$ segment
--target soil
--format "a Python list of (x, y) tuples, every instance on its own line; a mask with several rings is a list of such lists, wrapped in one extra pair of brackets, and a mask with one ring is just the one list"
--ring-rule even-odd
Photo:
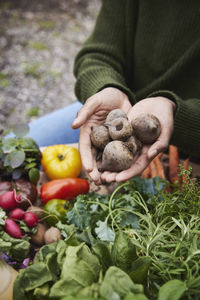
[(0, 130), (4, 129), (5, 134), (9, 131), (15, 123), (27, 123), (43, 115), (77, 101), (74, 91), (75, 79), (73, 73), (73, 69), (74, 59), (81, 46), (92, 30), (100, 7), (100, 0), (35, 0), (31, 1), (25, 0), (18, 0), (6, 1), (0, 0), (0, 110)]

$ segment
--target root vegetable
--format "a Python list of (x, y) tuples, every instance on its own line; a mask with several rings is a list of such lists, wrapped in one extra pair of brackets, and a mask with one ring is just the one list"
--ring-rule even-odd
[(106, 123), (109, 122), (113, 121), (114, 119), (123, 118), (127, 119), (127, 116), (125, 112), (120, 109), (115, 109), (111, 111), (110, 111), (108, 115), (107, 114)]
[(17, 208), (13, 209), (11, 212), (10, 210), (9, 217), (14, 219), (21, 220), (24, 218), (24, 212), (23, 210), (19, 208)]
[(8, 217), (5, 221), (5, 230), (8, 234), (14, 238), (22, 238), (22, 233), (17, 223), (13, 220), (9, 218)]
[(24, 216), (24, 220), (28, 227), (34, 227), (38, 224), (38, 220), (35, 214), (34, 214), (30, 212), (25, 212)]
[(5, 210), (11, 210), (17, 207), (19, 204), (21, 200), (21, 197), (18, 195), (17, 197), (15, 191), (9, 191), (7, 192), (6, 192), (0, 195), (0, 207), (1, 207)]
[(35, 216), (36, 214), (36, 216), (39, 220), (43, 218), (44, 214), (44, 210), (42, 208), (35, 206), (29, 206), (27, 210), (27, 212), (30, 212), (34, 214)]
[(102, 163), (100, 169), (100, 171), (104, 171), (119, 172), (127, 169), (132, 165), (134, 156), (133, 155), (124, 142), (120, 141), (113, 141), (109, 143), (108, 143), (105, 148), (102, 157)]
[(59, 229), (55, 227), (51, 226), (46, 232), (44, 236), (45, 245), (46, 244), (48, 244), (56, 242), (60, 239), (61, 239), (61, 233)]
[(37, 197), (37, 190), (35, 185), (29, 181), (24, 179), (19, 179), (14, 182), (15, 189), (16, 187), (17, 194), (21, 196), (21, 200), (20, 207), (24, 209), (26, 209), (30, 206), (31, 202), (32, 204), (36, 201)]
[(133, 130), (131, 125), (128, 120), (128, 119), (121, 117), (120, 118), (114, 119), (114, 120), (110, 122), (106, 122), (105, 125), (106, 126), (108, 127), (109, 134), (113, 141), (114, 140), (119, 140), (124, 141), (129, 138), (132, 134)]
[(133, 131), (141, 142), (145, 144), (151, 144), (159, 137), (161, 130), (160, 122), (159, 121), (156, 116), (148, 114), (141, 114), (133, 120), (132, 119), (132, 123)]
[(129, 149), (133, 154), (134, 155), (139, 152), (140, 152), (141, 148), (142, 148), (142, 144), (139, 139), (134, 136), (130, 136), (128, 139), (127, 141), (126, 139), (126, 145), (127, 145)]
[(37, 232), (33, 235), (31, 237), (32, 242), (37, 245), (40, 246), (44, 244), (44, 236), (47, 230), (44, 224), (40, 223), (38, 223), (36, 228), (37, 230)]
[(93, 126), (91, 129), (91, 133), (90, 137), (93, 145), (98, 149), (103, 149), (110, 140), (110, 138), (108, 130), (105, 126), (101, 125), (103, 126)]

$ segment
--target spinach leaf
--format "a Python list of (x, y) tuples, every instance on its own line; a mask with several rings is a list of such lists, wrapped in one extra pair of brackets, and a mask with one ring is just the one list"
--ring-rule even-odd
[(126, 233), (125, 233), (121, 231), (117, 232), (116, 236), (112, 249), (111, 256), (115, 266), (119, 267), (120, 268), (127, 273), (131, 271), (131, 267), (135, 259), (137, 258), (136, 249), (135, 245), (131, 242), (131, 240)]
[(66, 250), (66, 255), (64, 259), (60, 279), (52, 287), (50, 293), (50, 297), (62, 297), (74, 294), (81, 290), (81, 289), (90, 285), (94, 282), (98, 280), (99, 273), (101, 269), (101, 267), (97, 257), (92, 253), (86, 245), (82, 243), (78, 246), (68, 246)]
[(26, 269), (22, 270), (20, 270), (19, 274), (16, 279), (14, 283), (13, 296), (13, 300), (27, 300), (29, 299), (27, 293), (28, 292), (35, 289), (35, 288), (43, 286), (43, 285), (48, 282), (53, 280), (52, 275), (49, 271), (45, 263), (41, 262), (37, 263), (30, 266)]
[(177, 300), (181, 298), (184, 293), (187, 289), (187, 288), (186, 284), (182, 281), (175, 279), (169, 281), (162, 286), (161, 287), (158, 294), (158, 300)]
[(143, 284), (147, 278), (148, 273), (150, 266), (152, 262), (152, 261), (151, 257), (150, 257), (144, 256), (146, 257), (140, 257), (133, 262), (131, 268), (132, 270), (130, 274), (129, 272), (129, 275), (135, 283), (139, 283)]
[(107, 271), (100, 287), (100, 295), (107, 300), (118, 300), (123, 299), (130, 291), (134, 294), (138, 294), (143, 293), (143, 287), (142, 285), (134, 284), (130, 277), (123, 271), (115, 266), (111, 266)]

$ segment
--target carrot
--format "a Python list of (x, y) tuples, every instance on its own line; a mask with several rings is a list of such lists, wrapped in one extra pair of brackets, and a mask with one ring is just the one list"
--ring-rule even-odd
[(163, 165), (162, 166), (161, 158), (160, 160), (161, 155), (157, 155), (154, 159), (155, 164), (156, 166), (157, 172), (157, 176), (159, 176), (161, 178), (166, 179), (166, 178)]
[(150, 176), (150, 169), (149, 164), (143, 172), (142, 171), (141, 178), (149, 178)]
[(157, 176), (158, 176), (157, 171), (156, 165), (154, 159), (153, 159), (149, 165), (150, 171), (150, 177), (153, 178)]
[(180, 182), (180, 179), (178, 175), (179, 168), (178, 170), (179, 161), (179, 157), (178, 148), (176, 146), (170, 145), (169, 148), (169, 179), (171, 183), (174, 183), (176, 181)]

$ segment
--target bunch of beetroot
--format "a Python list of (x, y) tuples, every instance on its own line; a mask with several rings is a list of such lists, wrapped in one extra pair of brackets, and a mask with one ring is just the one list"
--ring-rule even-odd
[(36, 215), (33, 213), (28, 211), (24, 211), (23, 209), (19, 207), (22, 201), (21, 196), (22, 195), (17, 195), (15, 190), (11, 190), (13, 191), (8, 191), (1, 194), (0, 197), (0, 207), (4, 210), (5, 210), (7, 214), (7, 218), (5, 220), (5, 231), (11, 236), (15, 238), (22, 238), (23, 236), (22, 232), (19, 225), (18, 224), (19, 221), (23, 220), (26, 224), (27, 226), (31, 228), (35, 227), (38, 223), (38, 219)]

